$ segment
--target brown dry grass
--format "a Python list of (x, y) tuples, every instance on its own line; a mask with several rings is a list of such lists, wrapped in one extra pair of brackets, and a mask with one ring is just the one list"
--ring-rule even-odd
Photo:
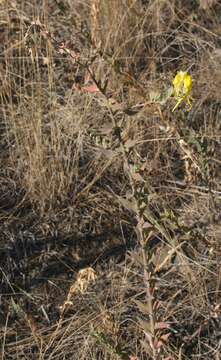
[[(4, 0), (0, 2), (0, 99), (1, 149), (0, 202), (1, 230), (0, 245), (1, 297), (0, 320), (1, 359), (125, 359), (129, 360), (160, 359), (220, 359), (221, 284), (220, 264), (221, 154), (221, 99), (220, 94), (221, 72), (221, 7), (219, 1), (198, 1), (86, 0), (43, 0), (39, 2)], [(167, 90), (175, 73), (181, 69), (189, 70), (193, 78), (193, 108), (189, 113), (183, 106), (173, 113), (174, 100), (160, 101), (160, 95)]]

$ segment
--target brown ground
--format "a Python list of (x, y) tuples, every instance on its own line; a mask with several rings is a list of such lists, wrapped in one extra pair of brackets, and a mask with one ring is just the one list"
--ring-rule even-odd
[[(184, 1), (106, 0), (1, 0), (0, 5), (0, 126), (0, 167), (0, 335), (2, 360), (19, 359), (59, 360), (74, 359), (178, 360), (191, 359), (221, 359), (221, 279), (220, 266), (221, 244), (221, 91), (221, 3), (215, 0)], [(193, 78), (193, 105), (191, 110), (183, 103), (172, 113), (175, 101), (169, 94), (172, 80), (178, 70), (187, 70)]]

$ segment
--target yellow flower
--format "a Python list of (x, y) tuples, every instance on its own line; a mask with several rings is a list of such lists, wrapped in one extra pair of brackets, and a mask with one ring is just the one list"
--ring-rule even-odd
[(191, 98), (190, 94), (192, 87), (192, 78), (187, 72), (183, 71), (179, 71), (176, 75), (173, 81), (173, 96), (176, 98), (177, 102), (172, 111), (172, 112), (179, 106), (182, 101), (186, 101), (190, 108), (190, 110), (192, 106), (191, 102)]

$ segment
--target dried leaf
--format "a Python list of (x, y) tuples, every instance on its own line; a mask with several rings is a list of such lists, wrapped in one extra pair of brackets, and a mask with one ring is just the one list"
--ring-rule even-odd
[(134, 302), (137, 306), (141, 313), (145, 314), (149, 314), (149, 307), (147, 303), (146, 304), (138, 300), (135, 299), (133, 300)]
[(96, 84), (92, 84), (92, 85), (82, 87), (81, 90), (82, 92), (87, 93), (96, 93), (100, 92), (100, 91)]
[(168, 333), (163, 335), (159, 338), (161, 339), (155, 339), (154, 343), (154, 347), (157, 349), (159, 349), (167, 343), (168, 339), (171, 334), (172, 333)]
[(149, 321), (145, 321), (139, 318), (138, 320), (141, 327), (144, 332), (146, 336), (151, 343), (153, 335), (151, 329), (151, 325)]
[(159, 322), (155, 324), (155, 329), (169, 329), (170, 327), (171, 326), (167, 323), (163, 322)]

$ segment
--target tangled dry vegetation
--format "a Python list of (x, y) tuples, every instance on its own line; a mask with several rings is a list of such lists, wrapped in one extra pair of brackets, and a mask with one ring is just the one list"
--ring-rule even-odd
[[(178, 0), (46, 0), (39, 1), (21, 0), (1, 0), (0, 5), (0, 124), (1, 170), (0, 179), (0, 278), (1, 282), (0, 323), (1, 359), (37, 359), (41, 360), (88, 359), (163, 360), (220, 359), (221, 347), (221, 275), (220, 270), (221, 240), (221, 156), (221, 3), (215, 0), (184, 1)], [(173, 113), (174, 99), (167, 94), (177, 70), (187, 70), (193, 78), (193, 108), (188, 112), (183, 103)]]

